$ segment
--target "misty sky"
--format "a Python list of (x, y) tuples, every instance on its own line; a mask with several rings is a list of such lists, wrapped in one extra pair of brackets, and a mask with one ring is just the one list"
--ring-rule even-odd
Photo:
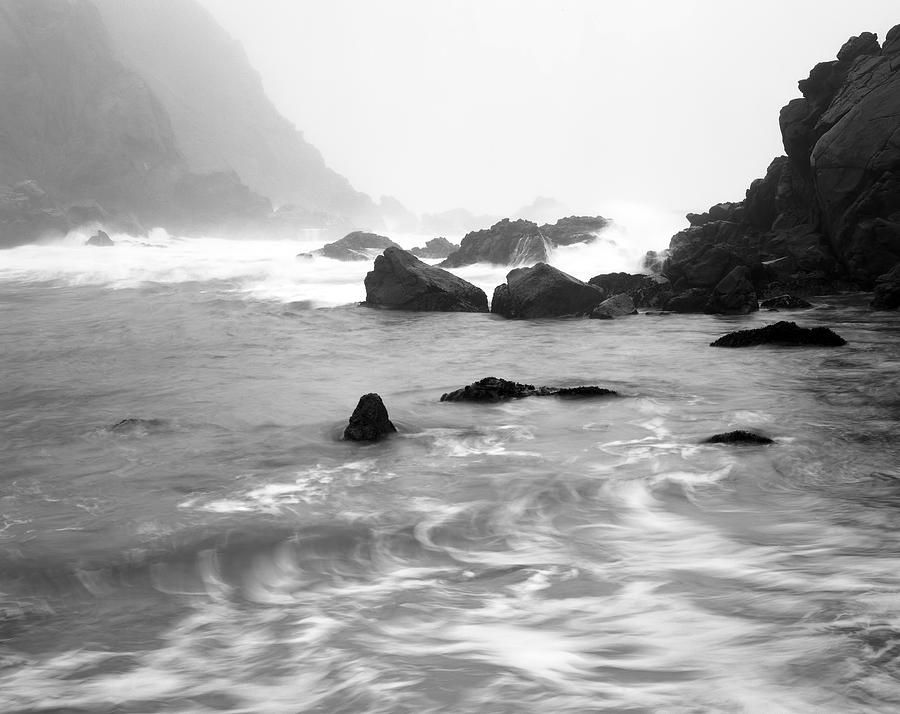
[(391, 194), (418, 212), (463, 206), (475, 211), (505, 213), (541, 195), (555, 197), (579, 212), (597, 212), (601, 206), (625, 202), (681, 212), (702, 210), (717, 201), (741, 199), (750, 180), (763, 174), (771, 158), (783, 152), (778, 129), (778, 110), (798, 93), (796, 84), (816, 62), (832, 59), (847, 37), (869, 29), (882, 37), (900, 18), (897, 0), (768, 0), (750, 3), (703, 0), (670, 2), (555, 0), (321, 0), (202, 0), (224, 27), (244, 45), (276, 106), (322, 151), (327, 163), (372, 197)]

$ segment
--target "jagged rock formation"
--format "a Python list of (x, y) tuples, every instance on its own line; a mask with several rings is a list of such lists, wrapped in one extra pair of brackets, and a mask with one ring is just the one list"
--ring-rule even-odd
[(630, 297), (636, 307), (659, 309), (666, 304), (673, 294), (669, 280), (659, 274), (648, 275), (619, 272), (599, 275), (592, 277), (588, 283), (601, 289), (605, 296), (624, 294)]
[(369, 393), (361, 397), (343, 433), (344, 440), (355, 441), (376, 441), (398, 430), (390, 420), (385, 406), (380, 396), (376, 393)]
[[(0, 215), (0, 247), (22, 243), (84, 225), (134, 229), (159, 225), (181, 232), (270, 226), (271, 201), (255, 189), (295, 201), (308, 219), (316, 210), (352, 216), (372, 203), (323, 166), (321, 158), (265, 99), (259, 79), (241, 50), (194, 0), (149, 0), (142, 2), (71, 0), (4, 0), (0, 5)], [(291, 180), (297, 191), (274, 191)], [(242, 172), (253, 178), (252, 189)]]
[(390, 247), (400, 248), (396, 243), (389, 238), (377, 234), (359, 231), (355, 231), (348, 234), (339, 240), (328, 244), (313, 252), (313, 254), (341, 261), (351, 261), (370, 260), (380, 252)]
[[(871, 32), (847, 40), (834, 61), (819, 63), (799, 85), (803, 97), (793, 100), (781, 110), (780, 124), (786, 155), (773, 160), (764, 178), (752, 182), (743, 201), (717, 204), (702, 214), (687, 214), (690, 227), (673, 237), (661, 273), (672, 282), (676, 304), (690, 303), (700, 310), (718, 309), (709, 302), (718, 283), (740, 265), (747, 269), (756, 293), (764, 296), (784, 293), (811, 294), (853, 288), (871, 289), (879, 277), (900, 260), (900, 25), (890, 31), (882, 48)], [(708, 293), (707, 301), (700, 299), (698, 290)]]
[(409, 252), (421, 259), (445, 259), (455, 251), (459, 250), (460, 246), (451, 242), (444, 237), (438, 237), (427, 241), (424, 247), (418, 247), (412, 248)]
[(793, 322), (780, 321), (760, 328), (737, 331), (727, 334), (711, 343), (710, 346), (721, 347), (742, 347), (769, 344), (788, 346), (841, 346), (847, 344), (845, 340), (828, 328), (822, 327), (807, 328), (801, 327)]
[(487, 297), (482, 290), (462, 279), (438, 267), (429, 266), (408, 252), (396, 247), (389, 247), (376, 259), (373, 269), (365, 277), (366, 297), (365, 306), (415, 311), (469, 312), (488, 312)]
[(495, 288), (491, 305), (491, 312), (509, 318), (532, 318), (578, 316), (586, 315), (605, 298), (600, 289), (585, 283), (551, 266), (541, 262), (530, 268), (519, 268), (511, 271), (506, 275), (507, 282)]
[(90, 237), (85, 243), (84, 245), (100, 247), (113, 247), (115, 244), (106, 232), (102, 230), (98, 230), (95, 234)]
[(458, 250), (450, 255), (441, 263), (441, 267), (460, 267), (477, 263), (516, 266), (530, 265), (548, 260), (549, 250), (557, 246), (592, 241), (597, 237), (597, 233), (607, 226), (610, 221), (601, 217), (583, 217), (573, 216), (558, 220), (555, 224), (546, 224), (541, 226), (524, 219), (512, 220), (505, 218), (486, 229), (471, 232), (465, 235)]
[(534, 396), (552, 396), (576, 398), (616, 396), (617, 392), (596, 386), (583, 386), (563, 388), (530, 385), (494, 377), (486, 377), (464, 387), (442, 395), (440, 401), (457, 402), (461, 401), (478, 402), (496, 402), (511, 399), (518, 399)]

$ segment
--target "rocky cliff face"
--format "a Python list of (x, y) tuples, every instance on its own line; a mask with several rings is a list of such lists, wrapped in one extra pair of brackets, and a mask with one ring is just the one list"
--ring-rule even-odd
[(276, 205), (291, 204), (307, 211), (323, 211), (372, 226), (378, 225), (376, 206), (367, 195), (354, 190), (345, 178), (328, 168), (318, 150), (305, 141), (301, 133), (277, 111), (266, 95), (259, 75), (250, 64), (242, 46), (225, 32), (208, 12), (193, 0), (93, 0), (110, 34), (117, 55), (146, 81), (168, 114), (177, 143), (191, 169), (201, 173), (233, 170), (252, 190), (271, 199)]
[(770, 294), (787, 289), (810, 293), (855, 288), (871, 289), (879, 277), (900, 261), (900, 25), (890, 30), (882, 47), (872, 32), (850, 38), (833, 61), (819, 63), (799, 85), (802, 96), (781, 109), (780, 124), (786, 155), (773, 160), (764, 177), (753, 182), (740, 202), (718, 204), (702, 214), (687, 214), (691, 226), (673, 237), (662, 270), (676, 293), (692, 290), (713, 292), (717, 284), (738, 265), (747, 267), (759, 294)]
[(273, 224), (269, 194), (298, 203), (287, 221), (352, 219), (367, 212), (372, 202), (324, 165), (321, 157), (273, 108), (242, 51), (193, 0), (96, 0), (1, 0), (0, 5), (0, 195), (0, 246), (18, 244), (85, 223), (99, 222), (136, 229), (157, 225), (184, 232)]

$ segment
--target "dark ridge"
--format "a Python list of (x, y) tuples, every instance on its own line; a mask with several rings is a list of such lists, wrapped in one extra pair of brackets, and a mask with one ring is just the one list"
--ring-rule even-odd
[(565, 388), (549, 387), (536, 387), (530, 384), (524, 384), (494, 377), (486, 377), (464, 387), (442, 395), (440, 401), (456, 402), (460, 401), (483, 402), (496, 402), (508, 399), (517, 399), (534, 396), (555, 396), (573, 398), (604, 396), (617, 396), (615, 391), (595, 386), (582, 386)]
[(742, 330), (727, 334), (711, 343), (710, 346), (723, 347), (742, 347), (769, 344), (791, 346), (841, 346), (847, 344), (845, 340), (828, 328), (822, 327), (808, 328), (800, 327), (794, 322), (780, 321), (761, 328)]

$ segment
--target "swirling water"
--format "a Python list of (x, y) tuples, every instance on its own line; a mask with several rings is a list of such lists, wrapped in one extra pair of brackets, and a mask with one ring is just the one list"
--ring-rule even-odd
[[(786, 317), (767, 312), (740, 318), (644, 315), (613, 321), (507, 321), (487, 315), (393, 313), (356, 307), (367, 265), (295, 260), (296, 243), (178, 242), (163, 236), (155, 247), (82, 248), (78, 243), (20, 248), (0, 254), (0, 464), (0, 712), (520, 712), (895, 711), (900, 704), (900, 389), (900, 316), (867, 311), (863, 296), (819, 299), (814, 309), (789, 315), (805, 325), (829, 325), (850, 341), (844, 348), (718, 350), (707, 344), (726, 331)], [(576, 401), (543, 398), (493, 405), (441, 404), (440, 394), (489, 374), (550, 385), (597, 384), (619, 390), (620, 398)], [(380, 392), (401, 433), (375, 446), (337, 440), (360, 394)], [(699, 444), (713, 432), (750, 428), (775, 437), (773, 446), (738, 448)], [(481, 266), (459, 272), (490, 289), (503, 272)]]

